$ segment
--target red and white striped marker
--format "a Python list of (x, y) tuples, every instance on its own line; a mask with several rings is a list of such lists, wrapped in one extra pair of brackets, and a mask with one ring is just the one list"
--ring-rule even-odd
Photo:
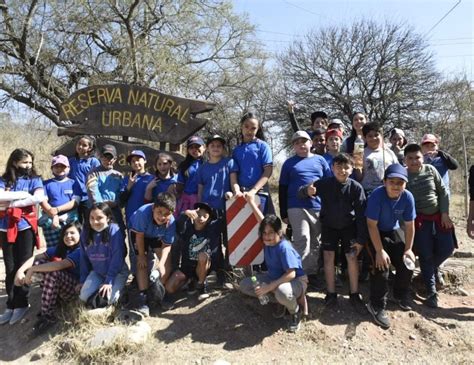
[[(240, 266), (255, 265), (263, 263), (264, 259), (263, 243), (258, 236), (258, 230), (259, 224), (250, 206), (247, 202), (244, 197), (235, 197), (226, 201), (226, 213), (228, 241), (229, 257), (229, 261), (232, 266)], [(260, 203), (258, 196), (255, 197), (257, 205)]]

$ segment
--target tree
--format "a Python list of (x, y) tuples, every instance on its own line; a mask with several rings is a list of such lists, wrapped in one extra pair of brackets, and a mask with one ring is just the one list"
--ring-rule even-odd
[(87, 0), (72, 2), (37, 0), (10, 2), (0, 0), (0, 89), (5, 93), (0, 101), (3, 105), (14, 100), (39, 112), (58, 126), (62, 125), (58, 118), (60, 104), (73, 92), (88, 85), (114, 83), (128, 83), (157, 88), (161, 92), (192, 98), (223, 99), (228, 90), (236, 90), (245, 84), (258, 85), (263, 73), (253, 73), (254, 68), (262, 69), (266, 57), (259, 50), (259, 44), (254, 41), (253, 28), (246, 19), (233, 13), (230, 2), (215, 0), (137, 0), (129, 1), (113, 0), (103, 1)]
[(325, 28), (311, 32), (302, 40), (295, 41), (279, 58), (279, 63), (286, 89), (286, 98), (292, 98), (302, 105), (302, 109), (308, 114), (314, 110), (321, 109), (328, 111), (331, 116), (342, 117), (349, 122), (354, 112), (364, 111), (371, 120), (381, 122), (389, 126), (408, 127), (431, 105), (437, 77), (432, 56), (427, 49), (427, 42), (411, 28), (403, 24), (378, 24), (369, 20), (362, 20), (349, 25)]

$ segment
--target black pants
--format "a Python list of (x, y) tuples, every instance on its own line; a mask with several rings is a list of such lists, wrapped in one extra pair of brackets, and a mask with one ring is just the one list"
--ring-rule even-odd
[(3, 257), (6, 275), (5, 282), (7, 297), (7, 308), (11, 309), (27, 307), (28, 305), (29, 286), (25, 285), (19, 287), (14, 285), (14, 281), (15, 275), (19, 268), (33, 255), (33, 251), (35, 240), (35, 235), (32, 229), (26, 229), (28, 230), (19, 231), (15, 243), (8, 243), (6, 232), (0, 232), (0, 242), (2, 243)]
[[(407, 269), (403, 262), (404, 249), (405, 245), (396, 231), (384, 232), (380, 231), (383, 248), (390, 258), (392, 264), (396, 270), (396, 275), (393, 284), (393, 293), (395, 298), (400, 299), (406, 299), (413, 272)], [(375, 250), (372, 244), (370, 244), (370, 250), (372, 262), (372, 268), (370, 278), (370, 300), (374, 307), (379, 308), (385, 308), (387, 303), (389, 269), (380, 270), (375, 267)]]

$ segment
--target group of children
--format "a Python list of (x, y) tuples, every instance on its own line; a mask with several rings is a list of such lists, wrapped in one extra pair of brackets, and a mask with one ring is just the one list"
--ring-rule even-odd
[[(14, 324), (21, 320), (29, 308), (28, 299), (29, 286), (35, 273), (43, 273), (41, 315), (34, 327), (39, 334), (56, 322), (54, 311), (58, 298), (71, 299), (78, 293), (81, 301), (94, 308), (118, 303), (131, 273), (137, 294), (134, 307), (141, 316), (149, 316), (149, 305), (159, 301), (164, 309), (173, 307), (173, 294), (186, 286), (189, 294), (199, 292), (199, 301), (209, 297), (207, 277), (211, 271), (216, 271), (218, 287), (228, 287), (230, 267), (228, 260), (225, 213), (225, 198), (244, 196), (260, 223), (259, 234), (264, 244), (265, 270), (257, 275), (258, 287), (247, 277), (238, 286), (243, 293), (260, 297), (273, 293), (281, 313), (290, 312), (289, 331), (297, 331), (301, 316), (308, 311), (305, 293), (310, 279), (316, 275), (322, 259), (327, 289), (326, 306), (336, 305), (335, 262), (339, 249), (346, 260), (350, 284), (350, 302), (359, 313), (370, 312), (378, 325), (390, 327), (385, 311), (390, 263), (397, 269), (393, 284), (393, 296), (402, 309), (409, 310), (408, 288), (412, 272), (403, 262), (416, 260), (412, 248), (416, 249), (428, 293), (426, 304), (432, 307), (438, 306), (435, 282), (438, 266), (454, 251), (453, 227), (449, 217), (449, 193), (436, 168), (424, 163), (425, 144), (434, 142), (425, 136), (421, 145), (393, 142), (404, 154), (405, 169), (395, 153), (384, 146), (382, 129), (377, 123), (368, 123), (364, 113), (355, 113), (352, 134), (343, 141), (344, 126), (338, 119), (327, 126), (327, 114), (317, 111), (312, 117), (313, 124), (311, 133), (297, 129), (291, 140), (295, 154), (283, 163), (279, 180), (280, 218), (267, 213), (269, 204), (268, 182), (273, 170), (272, 152), (264, 137), (260, 122), (254, 114), (248, 113), (241, 118), (241, 142), (228, 158), (225, 139), (215, 134), (205, 141), (200, 136), (191, 136), (186, 143), (187, 155), (177, 168), (170, 154), (160, 153), (153, 164), (154, 174), (147, 172), (145, 154), (139, 150), (132, 151), (126, 159), (133, 171), (125, 177), (113, 168), (118, 156), (114, 145), (103, 145), (95, 158), (95, 140), (88, 136), (78, 137), (75, 157), (55, 156), (51, 164), (52, 178), (43, 182), (35, 170), (33, 154), (23, 148), (12, 152), (0, 181), (0, 192), (25, 192), (22, 196), (0, 201), (0, 234), (6, 271), (7, 306), (0, 318), (0, 324)], [(370, 302), (365, 306), (358, 288), (359, 267), (358, 258), (364, 252), (371, 260)], [(354, 166), (352, 154), (362, 134), (365, 145), (361, 166)], [(46, 252), (33, 256), (34, 245), (39, 247), (38, 226), (42, 227), (47, 246)], [(431, 162), (448, 155), (439, 151), (436, 144), (434, 151), (428, 153)], [(283, 235), (283, 222), (292, 226), (292, 242)], [(399, 222), (404, 222), (404, 235), (400, 235)], [(398, 130), (390, 136), (394, 138), (404, 133)], [(41, 207), (41, 217), (36, 210), (38, 203)]]

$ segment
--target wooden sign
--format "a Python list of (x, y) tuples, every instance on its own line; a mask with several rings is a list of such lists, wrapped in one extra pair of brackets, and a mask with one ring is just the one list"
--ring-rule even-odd
[[(98, 157), (98, 153), (103, 145), (108, 144), (114, 145), (117, 149), (118, 159), (114, 166), (115, 169), (122, 172), (128, 172), (132, 170), (126, 160), (131, 151), (136, 150), (142, 150), (145, 154), (147, 158), (147, 169), (153, 174), (155, 169), (154, 164), (156, 158), (160, 152), (165, 152), (173, 157), (177, 165), (185, 158), (179, 153), (158, 150), (143, 144), (137, 143), (125, 142), (103, 137), (99, 137), (96, 139), (97, 147), (97, 153), (96, 157)], [(69, 157), (75, 156), (75, 147), (79, 137), (77, 137), (67, 142), (57, 149), (53, 155), (62, 154)]]
[(115, 84), (91, 86), (77, 91), (61, 104), (60, 120), (73, 122), (71, 126), (60, 127), (57, 135), (86, 134), (110, 136), (114, 135), (134, 137), (151, 141), (168, 142), (174, 144), (182, 143), (206, 124), (207, 119), (195, 117), (198, 114), (210, 111), (214, 108), (215, 104), (210, 102), (183, 98), (168, 95), (149, 88), (134, 85)]

